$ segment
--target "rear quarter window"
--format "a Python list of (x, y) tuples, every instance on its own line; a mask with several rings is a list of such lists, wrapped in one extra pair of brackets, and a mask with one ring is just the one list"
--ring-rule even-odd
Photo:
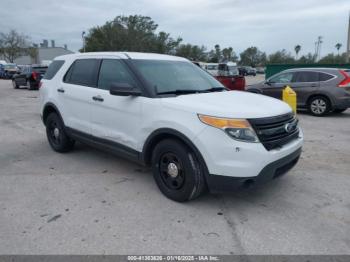
[(62, 60), (56, 60), (52, 62), (47, 69), (45, 74), (43, 78), (49, 80), (51, 80), (56, 74), (62, 66), (64, 63), (64, 61)]
[(331, 79), (335, 76), (328, 74), (324, 73), (320, 73), (319, 76), (319, 80), (322, 81), (326, 81)]

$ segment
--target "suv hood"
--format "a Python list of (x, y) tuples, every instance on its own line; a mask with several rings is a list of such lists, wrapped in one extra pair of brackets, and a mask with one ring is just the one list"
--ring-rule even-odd
[(258, 94), (256, 94), (240, 91), (229, 91), (225, 92), (217, 92), (198, 94), (181, 95), (174, 97), (162, 98), (161, 100), (164, 106), (179, 110), (183, 110), (196, 113), (220, 117), (237, 118), (259, 118), (275, 116), (290, 113), (291, 109), (288, 104), (277, 99)]

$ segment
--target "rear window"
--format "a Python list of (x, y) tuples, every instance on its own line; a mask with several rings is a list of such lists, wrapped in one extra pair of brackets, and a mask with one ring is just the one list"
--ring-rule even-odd
[(51, 80), (56, 74), (62, 66), (64, 63), (64, 61), (62, 60), (56, 60), (52, 62), (49, 67), (45, 69), (46, 72), (43, 78), (49, 80)]
[(47, 70), (47, 67), (34, 67), (33, 66), (32, 71), (34, 71), (38, 73), (45, 74)]
[(94, 59), (78, 59), (80, 60), (76, 60), (70, 68), (66, 75), (64, 79), (65, 82), (73, 84), (88, 86), (95, 86), (96, 84), (97, 72), (97, 64), (98, 60)]

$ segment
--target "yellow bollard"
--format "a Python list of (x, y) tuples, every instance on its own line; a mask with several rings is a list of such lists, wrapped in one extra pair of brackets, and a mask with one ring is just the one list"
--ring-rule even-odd
[(290, 86), (286, 86), (283, 90), (283, 95), (282, 97), (284, 102), (286, 102), (292, 109), (295, 114), (296, 114), (296, 111), (297, 97), (295, 92)]

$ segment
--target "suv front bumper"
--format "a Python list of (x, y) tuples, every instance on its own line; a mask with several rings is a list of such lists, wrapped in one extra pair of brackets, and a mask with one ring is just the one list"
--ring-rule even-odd
[(257, 176), (253, 177), (234, 177), (218, 175), (209, 174), (207, 177), (207, 182), (210, 192), (229, 192), (239, 188), (247, 188), (253, 186), (260, 185), (283, 175), (289, 171), (298, 161), (302, 151), (300, 146), (300, 148), (288, 155), (280, 159), (269, 164), (263, 168)]

